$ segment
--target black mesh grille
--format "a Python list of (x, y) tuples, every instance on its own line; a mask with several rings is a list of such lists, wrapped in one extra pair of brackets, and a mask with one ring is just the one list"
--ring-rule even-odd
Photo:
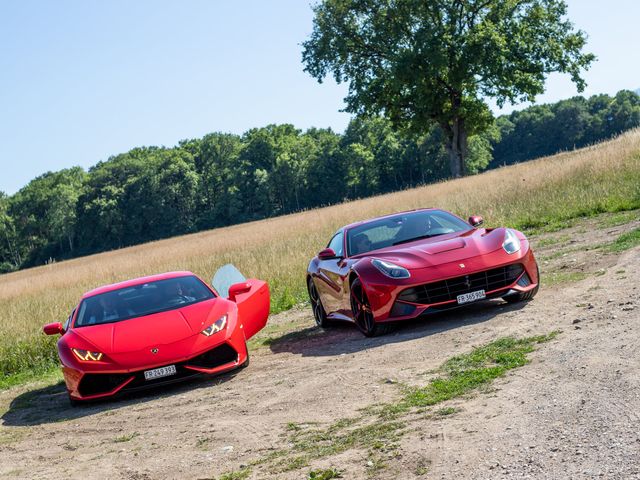
[(403, 301), (424, 304), (431, 304), (448, 301), (455, 300), (458, 295), (480, 290), (484, 290), (487, 292), (507, 287), (515, 282), (522, 273), (524, 269), (520, 263), (510, 265), (468, 275), (453, 278), (442, 281), (430, 283), (407, 289), (401, 292), (397, 299)]
[(196, 357), (186, 362), (188, 365), (205, 368), (214, 368), (238, 360), (238, 354), (232, 347), (227, 344), (223, 344)]
[(132, 376), (131, 374), (85, 374), (82, 378), (78, 389), (82, 396), (88, 396), (110, 392)]

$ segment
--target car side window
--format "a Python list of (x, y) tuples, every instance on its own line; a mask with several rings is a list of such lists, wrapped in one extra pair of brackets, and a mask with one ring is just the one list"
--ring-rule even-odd
[(63, 330), (66, 332), (68, 329), (70, 325), (72, 319), (75, 313), (76, 309), (74, 308), (69, 316), (63, 325)]
[(343, 238), (344, 234), (341, 230), (340, 232), (336, 233), (329, 243), (327, 247), (333, 249), (337, 256), (342, 257), (344, 256), (343, 247)]

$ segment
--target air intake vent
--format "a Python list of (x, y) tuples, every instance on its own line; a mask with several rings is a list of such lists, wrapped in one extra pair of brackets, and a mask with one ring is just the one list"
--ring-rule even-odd
[(518, 281), (517, 284), (518, 285), (522, 287), (526, 287), (530, 285), (531, 283), (530, 279), (526, 272), (525, 272)]

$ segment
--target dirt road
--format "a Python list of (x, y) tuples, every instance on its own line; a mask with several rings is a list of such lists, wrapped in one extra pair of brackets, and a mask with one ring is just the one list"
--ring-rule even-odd
[[(235, 374), (84, 408), (69, 408), (63, 386), (32, 384), (0, 392), (0, 478), (94, 479), (219, 478), (227, 471), (227, 479), (256, 478), (305, 479), (311, 470), (336, 469), (345, 478), (478, 478), (640, 478), (640, 247), (613, 254), (604, 246), (623, 232), (639, 227), (637, 214), (618, 221), (612, 215), (584, 221), (569, 229), (534, 238), (543, 275), (552, 280), (531, 303), (513, 305), (492, 301), (406, 325), (388, 336), (368, 340), (349, 326), (324, 331), (313, 329), (309, 309), (295, 310), (273, 317), (270, 345), (254, 348), (250, 367)], [(367, 406), (398, 399), (403, 385), (426, 385), (429, 373), (449, 358), (504, 336), (524, 337), (561, 330), (555, 340), (542, 344), (530, 355), (531, 362), (494, 381), (490, 387), (408, 416), (391, 444), (336, 449), (306, 465), (287, 455), (293, 432), (306, 428), (322, 428), (338, 420), (358, 417)], [(276, 334), (278, 325), (294, 332)]]

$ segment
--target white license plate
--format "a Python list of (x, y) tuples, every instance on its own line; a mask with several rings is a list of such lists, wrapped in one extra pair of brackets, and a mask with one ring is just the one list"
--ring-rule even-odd
[(171, 365), (162, 367), (155, 369), (149, 370), (144, 372), (145, 380), (152, 380), (158, 378), (169, 376), (176, 374), (176, 369), (175, 365)]
[(468, 303), (474, 301), (486, 298), (485, 290), (478, 290), (470, 293), (462, 294), (457, 296), (457, 303), (460, 304)]

